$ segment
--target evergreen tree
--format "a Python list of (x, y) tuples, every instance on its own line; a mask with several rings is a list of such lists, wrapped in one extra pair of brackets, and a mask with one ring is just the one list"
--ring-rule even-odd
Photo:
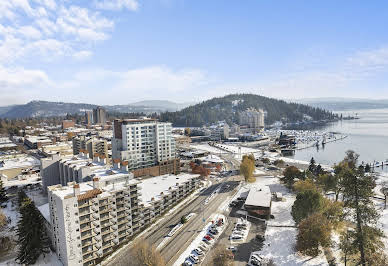
[(292, 207), (291, 213), (294, 220), (297, 224), (303, 219), (307, 218), (310, 215), (316, 212), (318, 212), (322, 210), (324, 206), (324, 200), (322, 195), (316, 190), (306, 190), (298, 193), (295, 201), (293, 206)]
[(358, 248), (360, 255), (360, 265), (367, 265), (367, 259), (377, 250), (382, 247), (378, 240), (381, 235), (380, 230), (372, 227), (376, 223), (379, 216), (375, 208), (371, 199), (374, 194), (373, 190), (375, 186), (375, 182), (373, 178), (365, 175), (363, 167), (357, 167), (357, 163), (358, 155), (352, 151), (348, 151), (344, 160), (347, 164), (347, 168), (344, 170), (342, 183), (343, 187), (344, 203), (345, 208), (351, 209), (350, 215), (352, 215), (356, 225), (356, 230), (354, 235), (353, 244)]
[(33, 202), (29, 198), (25, 198), (21, 201), (19, 212), (20, 210), (21, 217), (18, 223), (17, 231), (18, 241), (18, 245), (19, 247), (17, 257), (17, 261), (22, 264), (30, 265), (35, 263), (41, 254), (49, 252), (49, 243), (46, 231), (45, 230), (43, 218), (39, 211), (35, 206)]
[(0, 182), (0, 204), (1, 204), (7, 201), (8, 199), (7, 195), (6, 194), (5, 188), (3, 187), (3, 183), (1, 179)]
[(309, 168), (308, 168), (311, 173), (315, 173), (316, 169), (316, 166), (314, 158), (312, 157), (310, 161)]

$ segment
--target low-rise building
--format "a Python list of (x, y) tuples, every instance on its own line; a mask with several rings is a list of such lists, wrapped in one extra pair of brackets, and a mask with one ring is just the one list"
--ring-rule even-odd
[(271, 189), (267, 186), (254, 185), (251, 188), (245, 201), (244, 206), (245, 210), (249, 213), (247, 214), (258, 217), (267, 218), (271, 215), (272, 197), (270, 190)]
[(72, 120), (63, 120), (62, 123), (62, 129), (65, 129), (75, 127), (75, 122)]
[(26, 136), (24, 139), (24, 144), (31, 149), (37, 149), (43, 146), (53, 144), (53, 141), (47, 136)]

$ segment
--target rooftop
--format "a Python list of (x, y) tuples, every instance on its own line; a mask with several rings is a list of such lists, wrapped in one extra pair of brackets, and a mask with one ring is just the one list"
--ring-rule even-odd
[(271, 205), (271, 195), (270, 188), (267, 186), (253, 185), (255, 186), (252, 186), (248, 194), (248, 196), (245, 202), (245, 205), (267, 207), (269, 208)]
[(177, 183), (180, 185), (194, 178), (200, 177), (198, 175), (186, 174), (182, 173), (178, 175), (166, 175), (158, 176), (142, 180), (140, 186), (142, 190), (142, 195), (139, 197), (145, 206), (149, 205), (152, 199), (159, 200), (163, 197), (160, 195), (162, 191), (164, 195), (170, 194), (170, 186), (172, 189), (177, 188)]

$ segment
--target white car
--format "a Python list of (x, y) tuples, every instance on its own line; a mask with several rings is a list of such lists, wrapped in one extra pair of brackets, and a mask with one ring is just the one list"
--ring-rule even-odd
[(193, 264), (188, 258), (183, 264), (183, 266), (192, 266)]
[(234, 246), (231, 246), (227, 248), (229, 250), (233, 252), (236, 252), (237, 250), (238, 249)]
[(203, 254), (203, 250), (202, 252), (199, 248), (195, 248), (194, 251), (194, 252), (200, 256), (204, 255)]
[(192, 254), (190, 254), (189, 257), (190, 260), (195, 264), (199, 263), (199, 258), (196, 256)]

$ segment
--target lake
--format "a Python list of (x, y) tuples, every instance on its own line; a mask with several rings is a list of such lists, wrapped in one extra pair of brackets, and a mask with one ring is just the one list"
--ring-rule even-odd
[[(388, 157), (388, 109), (370, 109), (366, 110), (355, 110), (344, 112), (340, 112), (345, 116), (349, 115), (354, 116), (356, 115), (360, 118), (356, 120), (345, 120), (331, 123), (319, 129), (319, 131), (332, 132), (337, 132), (348, 135), (347, 139), (327, 144), (324, 147), (320, 146), (319, 149), (315, 147), (297, 151), (292, 158), (308, 161), (313, 157), (317, 163), (328, 165), (332, 165), (340, 161), (344, 158), (346, 150), (352, 150), (360, 155), (359, 162), (363, 162), (371, 163), (374, 161), (385, 161)], [(385, 166), (384, 169), (375, 168), (378, 170), (388, 172), (388, 166)]]

